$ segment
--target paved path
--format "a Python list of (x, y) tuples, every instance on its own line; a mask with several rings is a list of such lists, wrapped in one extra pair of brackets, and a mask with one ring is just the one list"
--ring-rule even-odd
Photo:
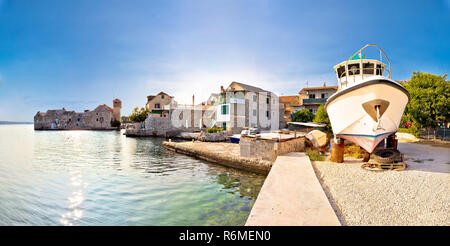
[(246, 223), (249, 226), (279, 226), (283, 225), (308, 226), (324, 225), (335, 226), (341, 225), (322, 188), (316, 176), (311, 163), (308, 157), (305, 153), (295, 152), (279, 155), (265, 181)]

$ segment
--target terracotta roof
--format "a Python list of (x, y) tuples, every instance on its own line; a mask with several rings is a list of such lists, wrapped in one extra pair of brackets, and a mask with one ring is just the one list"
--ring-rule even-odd
[(227, 91), (231, 91), (231, 87), (234, 83), (235, 84), (241, 87), (246, 91), (255, 92), (270, 92), (265, 90), (264, 90), (260, 88), (253, 86), (252, 86), (238, 82), (233, 81), (230, 85), (226, 90)]
[(161, 91), (160, 93), (159, 91), (159, 93), (155, 95), (151, 95), (147, 96), (147, 102), (149, 102), (154, 98), (159, 95), (163, 94), (169, 96), (170, 98), (174, 98), (173, 97), (166, 93)]
[(295, 102), (299, 100), (299, 97), (295, 95), (296, 96), (281, 96), (279, 97), (280, 101), (284, 103)]
[(112, 113), (113, 113), (113, 109), (108, 106), (105, 104), (101, 105), (98, 106), (98, 107), (93, 110), (96, 111), (100, 111), (107, 110), (111, 112)]

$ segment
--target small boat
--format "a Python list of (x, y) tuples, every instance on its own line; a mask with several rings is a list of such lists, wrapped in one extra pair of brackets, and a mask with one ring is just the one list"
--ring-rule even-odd
[[(325, 108), (328, 114), (335, 138), (342, 138), (354, 142), (370, 153), (372, 153), (375, 148), (381, 141), (397, 131), (404, 110), (410, 99), (409, 93), (402, 85), (391, 79), (391, 67), (390, 60), (381, 48), (375, 44), (368, 44), (362, 48), (347, 60), (339, 64), (334, 67), (338, 81), (338, 89), (336, 93), (329, 97), (325, 105)], [(366, 56), (361, 52), (368, 47), (374, 47), (378, 48), (380, 55), (380, 60), (372, 59), (366, 59)], [(383, 55), (389, 64), (388, 68), (383, 62)]]
[(231, 143), (238, 143), (240, 142), (241, 134), (236, 134), (228, 137)]

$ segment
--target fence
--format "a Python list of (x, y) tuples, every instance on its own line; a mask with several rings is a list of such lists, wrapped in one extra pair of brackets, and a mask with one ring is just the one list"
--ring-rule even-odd
[(425, 128), (420, 130), (421, 132), (419, 137), (423, 139), (428, 139), (426, 140), (433, 139), (450, 140), (450, 128), (435, 128), (437, 129), (429, 128)]

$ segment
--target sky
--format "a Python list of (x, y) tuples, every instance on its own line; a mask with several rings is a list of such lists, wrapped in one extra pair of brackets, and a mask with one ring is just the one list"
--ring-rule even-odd
[(450, 0), (410, 1), (359, 1), (241, 0), (95, 0), (39, 0), (0, 0), (0, 120), (17, 121), (32, 121), (37, 111), (62, 108), (79, 111), (93, 109), (100, 104), (112, 105), (112, 100), (117, 97), (123, 101), (122, 115), (128, 115), (135, 106), (144, 107), (147, 95), (154, 95), (162, 91), (174, 96), (178, 103), (191, 103), (193, 93), (197, 103), (206, 100), (210, 94), (219, 92), (221, 84), (226, 88), (233, 80), (272, 91), (279, 95), (296, 95), (304, 86), (337, 85), (333, 66), (345, 60), (367, 43), (379, 44), (391, 59), (392, 79), (408, 79), (414, 71), (442, 74), (450, 71)]

